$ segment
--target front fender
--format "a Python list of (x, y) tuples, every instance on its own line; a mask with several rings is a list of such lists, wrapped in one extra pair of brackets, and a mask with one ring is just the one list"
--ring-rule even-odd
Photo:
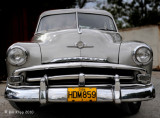
[(119, 64), (129, 65), (131, 66), (140, 67), (146, 69), (147, 73), (151, 74), (152, 70), (153, 59), (148, 65), (142, 66), (143, 65), (138, 65), (134, 62), (133, 57), (133, 53), (134, 49), (140, 46), (148, 46), (148, 45), (142, 42), (134, 41), (129, 41), (127, 42), (122, 42), (120, 46), (119, 59)]
[(22, 47), (26, 49), (28, 53), (27, 62), (21, 66), (16, 66), (12, 65), (6, 60), (7, 71), (8, 73), (8, 77), (12, 75), (12, 74), (16, 69), (25, 68), (23, 67), (28, 67), (36, 65), (40, 65), (41, 63), (41, 55), (40, 48), (38, 44), (39, 43), (16, 43), (12, 45), (8, 48), (16, 46), (18, 46)]

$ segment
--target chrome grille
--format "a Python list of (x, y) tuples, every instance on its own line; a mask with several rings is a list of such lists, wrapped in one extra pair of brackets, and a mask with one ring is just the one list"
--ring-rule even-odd
[(48, 84), (51, 85), (55, 86), (60, 85), (79, 85), (79, 77), (80, 73), (83, 73), (85, 77), (85, 85), (95, 85), (114, 84), (114, 80), (113, 80), (115, 75), (118, 74), (120, 77), (120, 82), (126, 82), (126, 83), (130, 82), (134, 82), (134, 71), (132, 70), (123, 70), (117, 69), (99, 68), (86, 68), (82, 67), (84, 68), (68, 68), (54, 69), (42, 70), (34, 71), (30, 71), (26, 72), (27, 77), (25, 80), (25, 84), (35, 85), (39, 85), (39, 83), (41, 79), (44, 75), (47, 75), (48, 79)]
[(46, 74), (48, 76), (52, 76), (67, 75), (72, 75), (81, 73), (88, 74), (104, 75), (113, 75), (117, 74), (121, 76), (132, 76), (134, 75), (134, 71), (132, 70), (127, 70), (117, 69), (101, 68), (91, 68), (84, 67), (80, 68), (67, 68), (51, 69), (44, 70), (28, 71), (26, 72), (27, 76), (27, 77), (31, 78), (36, 77), (34, 78), (38, 77), (42, 77)]

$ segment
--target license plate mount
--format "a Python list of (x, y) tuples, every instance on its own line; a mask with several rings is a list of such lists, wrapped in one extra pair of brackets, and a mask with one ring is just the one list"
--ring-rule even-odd
[(96, 102), (97, 100), (97, 88), (83, 87), (76, 87), (74, 88), (68, 88), (67, 94), (67, 98), (68, 102)]

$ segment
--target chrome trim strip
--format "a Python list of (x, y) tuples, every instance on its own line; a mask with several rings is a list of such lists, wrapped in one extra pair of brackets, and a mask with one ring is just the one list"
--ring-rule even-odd
[[(24, 86), (26, 85), (20, 86), (16, 86), (8, 84), (7, 86), (10, 88), (17, 89), (25, 89), (23, 88), (27, 89), (31, 89), (34, 88), (32, 89), (39, 88), (41, 87), (39, 86)], [(136, 87), (134, 88), (138, 87), (141, 88), (139, 87), (144, 88), (142, 87), (153, 85), (151, 83), (146, 85), (142, 84), (123, 84), (119, 85), (123, 88), (124, 87)], [(47, 87), (51, 88), (49, 87), (54, 88), (58, 88), (73, 87), (78, 87), (78, 85), (50, 85)], [(85, 87), (100, 87), (113, 86), (114, 88), (114, 85), (110, 84), (102, 84), (98, 85), (99, 84), (95, 85), (85, 85)]]
[(34, 88), (32, 89), (39, 88), (41, 87), (39, 86), (29, 86), (25, 85), (15, 86), (10, 84), (6, 85), (10, 88), (17, 89), (23, 89), (24, 88), (31, 89)]
[(23, 68), (15, 70), (15, 73), (14, 71), (13, 76), (17, 76), (22, 72), (28, 71), (41, 70), (53, 69), (64, 68), (75, 68), (86, 67), (99, 68), (103, 68), (118, 69), (131, 70), (135, 70), (139, 71), (146, 72), (146, 70), (142, 68), (130, 66), (118, 64), (103, 63), (87, 62), (70, 62), (68, 63), (60, 63), (52, 64), (38, 65), (30, 67)]
[[(17, 89), (23, 89), (23, 88), (27, 89), (31, 89), (34, 88), (32, 89), (36, 88), (40, 88), (40, 86), (15, 86), (8, 84), (9, 89), (10, 88)], [(48, 88), (62, 88), (75, 87), (80, 87), (77, 85), (49, 85)], [(100, 87), (113, 86), (110, 84), (102, 84), (98, 85), (85, 85), (85, 87)]]
[(79, 26), (78, 16), (78, 12), (76, 8), (75, 13), (76, 11), (76, 16), (77, 28), (78, 33), (81, 34), (82, 32), (82, 31)]
[[(75, 43), (75, 45), (67, 46), (68, 48), (78, 48), (78, 49), (83, 49), (83, 48), (93, 48), (94, 46), (87, 46), (87, 44), (86, 43), (84, 43), (82, 41), (78, 41), (77, 43)], [(96, 59), (96, 58), (87, 58), (87, 57), (76, 57), (77, 59), (75, 61), (77, 61), (82, 58), (82, 60), (81, 61), (85, 61), (86, 58), (86, 61), (93, 61), (92, 59)], [(73, 61), (74, 58), (68, 58), (68, 61)], [(67, 61), (67, 57), (66, 60), (65, 60), (62, 58), (62, 60), (59, 61)], [(69, 59), (71, 59), (71, 60), (69, 60)], [(78, 59), (78, 58), (80, 58)], [(98, 58), (97, 59), (98, 59)], [(52, 61), (51, 61), (52, 62)]]
[(72, 58), (56, 58), (51, 61), (51, 63), (64, 62), (72, 62), (70, 61), (75, 62), (101, 62), (106, 63), (107, 61), (107, 59), (99, 58), (95, 58), (81, 57), (74, 57)]
[(59, 80), (72, 79), (78, 79), (79, 75), (78, 74), (76, 75), (66, 75), (54, 76), (47, 78), (50, 80)]
[(51, 61), (51, 63), (62, 62), (68, 62), (72, 61), (77, 62), (75, 61), (79, 62), (77, 61), (82, 62), (103, 62), (104, 63), (105, 62), (106, 64), (107, 60), (108, 59), (99, 58), (95, 58), (81, 57), (74, 57), (72, 58), (56, 58)]
[[(50, 87), (59, 88), (68, 87), (66, 88), (71, 87), (79, 87), (79, 85), (52, 85)], [(102, 84), (98, 85), (85, 85), (85, 87), (105, 87), (109, 85), (106, 84)]]
[[(78, 79), (79, 75), (78, 74), (76, 75), (66, 75), (54, 76), (50, 76), (49, 75), (48, 80), (59, 80), (72, 79)], [(40, 81), (40, 77), (38, 78), (39, 77), (35, 78), (27, 78), (27, 81), (30, 82)]]
[[(49, 75), (48, 80), (61, 80), (74, 79), (78, 79), (79, 77), (79, 75), (78, 74), (75, 74), (71, 75), (64, 75), (54, 76), (50, 76)], [(114, 76), (112, 75), (98, 75), (94, 74), (96, 75), (92, 74), (85, 74), (84, 77), (85, 75), (85, 79), (107, 79), (114, 78)], [(38, 77), (36, 78), (27, 78), (27, 81), (30, 82), (40, 81), (41, 80), (40, 76), (38, 79)], [(133, 79), (133, 77), (131, 76), (119, 76), (119, 79)]]

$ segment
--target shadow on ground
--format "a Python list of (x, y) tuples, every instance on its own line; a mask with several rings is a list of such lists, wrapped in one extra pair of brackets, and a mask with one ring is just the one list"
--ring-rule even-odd
[[(102, 117), (109, 118), (119, 118), (127, 116), (119, 107), (120, 106), (109, 103), (58, 103), (54, 104), (51, 104), (40, 107), (34, 115), (23, 115), (23, 118), (30, 118), (28, 117), (37, 118), (104, 118)], [(21, 117), (20, 114), (17, 116), (20, 117)]]

